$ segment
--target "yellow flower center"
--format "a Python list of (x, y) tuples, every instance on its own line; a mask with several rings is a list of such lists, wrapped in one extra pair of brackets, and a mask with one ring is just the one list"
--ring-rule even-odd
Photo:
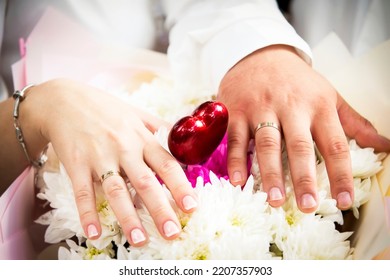
[(286, 215), (286, 220), (287, 222), (290, 226), (294, 224), (295, 220), (294, 222), (294, 217), (291, 215)]
[(237, 226), (238, 227), (244, 224), (244, 223), (240, 217), (236, 216), (234, 217), (233, 218), (231, 222), (233, 226)]
[(196, 249), (192, 255), (192, 259), (195, 260), (207, 260), (208, 256), (210, 252), (208, 246), (203, 244)]
[(102, 215), (107, 216), (109, 215), (108, 210), (109, 212), (109, 205), (107, 200), (104, 200), (104, 201), (98, 204), (97, 207), (97, 211), (102, 214)]
[(94, 256), (95, 256), (99, 255), (103, 253), (103, 250), (100, 250), (94, 247), (91, 247), (86, 250), (85, 259), (92, 260)]

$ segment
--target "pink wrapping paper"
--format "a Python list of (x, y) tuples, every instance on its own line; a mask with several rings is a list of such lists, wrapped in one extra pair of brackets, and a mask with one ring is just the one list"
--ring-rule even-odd
[(0, 198), (0, 259), (34, 259), (36, 256), (36, 252), (29, 231), (33, 221), (32, 213), (34, 213), (35, 197), (33, 180), (34, 182), (34, 172), (32, 168), (27, 168), (13, 183)]
[[(118, 73), (123, 82), (123, 73), (127, 73), (129, 77), (136, 72), (145, 71), (156, 73), (160, 75), (169, 75), (167, 57), (163, 54), (148, 50), (114, 45), (109, 42), (99, 42), (86, 30), (61, 13), (52, 8), (48, 8), (30, 34), (25, 40), (25, 45), (21, 49), (21, 60), (12, 66), (14, 86), (17, 90), (27, 84), (33, 83), (38, 84), (51, 79), (63, 77), (79, 81), (89, 82), (104, 78), (118, 82)], [(95, 86), (102, 86), (100, 83)]]

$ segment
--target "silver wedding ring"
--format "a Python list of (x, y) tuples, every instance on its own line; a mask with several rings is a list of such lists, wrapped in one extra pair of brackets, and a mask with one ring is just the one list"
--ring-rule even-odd
[(262, 122), (258, 124), (255, 130), (254, 134), (255, 134), (261, 129), (265, 127), (271, 127), (277, 129), (280, 133), (281, 131), (280, 127), (277, 123), (271, 122)]

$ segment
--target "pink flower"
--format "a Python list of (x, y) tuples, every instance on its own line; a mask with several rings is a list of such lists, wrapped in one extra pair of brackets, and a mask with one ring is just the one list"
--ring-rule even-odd
[[(204, 183), (210, 182), (209, 174), (211, 170), (218, 178), (228, 179), (227, 162), (227, 135), (225, 135), (223, 139), (219, 145), (206, 162), (201, 164), (193, 165), (188, 165), (184, 171), (188, 179), (191, 183), (193, 187), (195, 187), (197, 178), (200, 176), (204, 179)], [(248, 156), (248, 173), (251, 166), (251, 163)]]

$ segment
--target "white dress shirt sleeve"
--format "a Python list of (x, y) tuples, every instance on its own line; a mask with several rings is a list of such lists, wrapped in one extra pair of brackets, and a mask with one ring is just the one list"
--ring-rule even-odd
[(174, 77), (180, 81), (216, 91), (222, 78), (230, 68), (247, 55), (259, 49), (276, 44), (292, 45), (306, 62), (311, 63), (311, 51), (309, 47), (295, 31), (282, 14), (277, 5), (276, 1), (270, 0), (255, 0), (249, 1), (231, 0), (198, 1), (194, 0), (180, 1), (166, 0), (162, 2), (167, 16), (166, 24), (170, 31), (168, 55), (170, 60)]

